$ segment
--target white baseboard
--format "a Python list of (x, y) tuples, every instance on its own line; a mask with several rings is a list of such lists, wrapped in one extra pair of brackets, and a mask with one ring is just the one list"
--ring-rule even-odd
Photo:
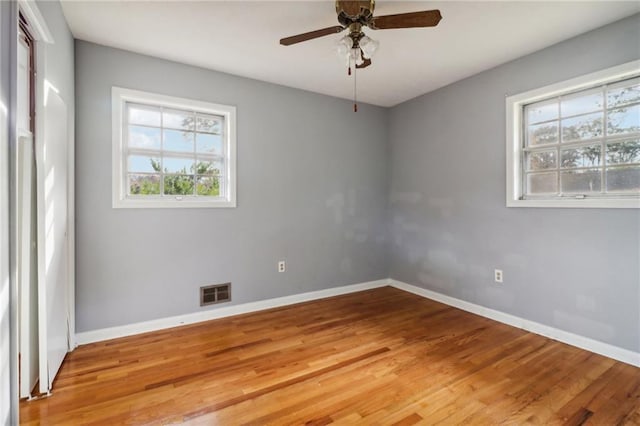
[(390, 279), (388, 284), (394, 287), (432, 300), (512, 326), (537, 334), (589, 351), (635, 366), (640, 367), (640, 353), (632, 351), (572, 333), (515, 316), (449, 296), (399, 281)]
[(77, 333), (75, 341), (79, 345), (139, 334), (184, 325), (269, 309), (314, 300), (366, 290), (390, 285), (388, 279), (379, 280), (326, 289), (254, 302), (211, 309), (193, 313), (125, 325)]

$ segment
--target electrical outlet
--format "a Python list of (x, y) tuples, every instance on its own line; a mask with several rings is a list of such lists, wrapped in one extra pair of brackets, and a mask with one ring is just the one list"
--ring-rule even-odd
[(495, 269), (494, 272), (494, 279), (496, 283), (503, 283), (503, 271), (499, 269)]
[(285, 272), (286, 268), (286, 265), (284, 260), (278, 262), (278, 272)]

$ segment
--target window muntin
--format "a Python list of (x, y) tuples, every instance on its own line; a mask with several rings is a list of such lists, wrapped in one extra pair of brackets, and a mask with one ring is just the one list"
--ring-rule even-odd
[(114, 88), (114, 194), (113, 207), (235, 207), (235, 108), (226, 106), (182, 99), (119, 88)]
[(640, 195), (640, 78), (634, 77), (526, 104), (522, 107), (524, 144), (521, 161), (523, 165), (522, 199), (548, 198), (565, 196), (604, 197), (636, 197)]

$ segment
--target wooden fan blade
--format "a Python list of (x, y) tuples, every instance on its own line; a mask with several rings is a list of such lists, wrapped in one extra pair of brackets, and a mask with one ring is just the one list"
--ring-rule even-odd
[(437, 25), (442, 18), (439, 10), (432, 10), (428, 11), (424, 11), (374, 17), (369, 23), (369, 27), (374, 30), (381, 29), (394, 29), (403, 28), (426, 27), (432, 27)]
[(280, 42), (281, 45), (287, 46), (301, 42), (317, 38), (332, 34), (338, 33), (344, 30), (345, 28), (341, 26), (333, 26), (330, 27), (305, 33), (281, 39)]
[(371, 65), (372, 63), (370, 59), (366, 58), (365, 58), (362, 64), (358, 65), (356, 63), (356, 68), (359, 69), (365, 68)]

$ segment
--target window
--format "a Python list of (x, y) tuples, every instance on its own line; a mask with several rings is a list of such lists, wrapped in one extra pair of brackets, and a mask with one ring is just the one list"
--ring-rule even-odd
[(113, 87), (113, 208), (218, 207), (235, 207), (236, 178), (235, 173), (235, 107), (213, 104)]
[(507, 98), (507, 205), (527, 207), (617, 207), (640, 208), (640, 60), (551, 86)]

